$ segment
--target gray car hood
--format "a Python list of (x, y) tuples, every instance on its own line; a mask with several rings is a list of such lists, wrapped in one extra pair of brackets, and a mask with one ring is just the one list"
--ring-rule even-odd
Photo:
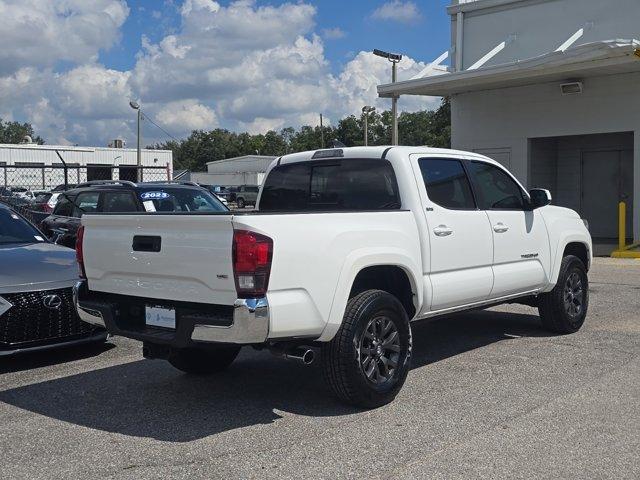
[(78, 278), (79, 271), (74, 250), (50, 243), (36, 243), (26, 245), (0, 246), (0, 293), (6, 293), (20, 291), (32, 291), (45, 289), (62, 288), (72, 285)]

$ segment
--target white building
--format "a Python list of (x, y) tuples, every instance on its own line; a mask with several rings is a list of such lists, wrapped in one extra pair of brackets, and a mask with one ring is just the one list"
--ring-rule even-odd
[(207, 172), (192, 172), (189, 180), (206, 185), (223, 186), (256, 185), (261, 185), (267, 168), (276, 157), (272, 156), (254, 155), (247, 155), (210, 162), (207, 162)]
[[(63, 159), (68, 168), (68, 182), (74, 184), (90, 180), (123, 179), (135, 181), (137, 176), (137, 150), (128, 148), (87, 147), (26, 144), (0, 144), (0, 186), (21, 186), (33, 189), (49, 189), (64, 182)], [(166, 180), (172, 178), (173, 164), (172, 151), (143, 149), (141, 155), (143, 180)]]
[(452, 109), (452, 147), (479, 152), (494, 158), (511, 169), (526, 186), (550, 188), (555, 203), (575, 209), (589, 221), (592, 235), (604, 242), (617, 236), (617, 207), (619, 200), (627, 203), (627, 232), (640, 242), (640, 94), (640, 0), (491, 0), (455, 1), (447, 10), (451, 17), (451, 56), (453, 65), (449, 74), (422, 78), (378, 86), (380, 96), (405, 95), (450, 96)]

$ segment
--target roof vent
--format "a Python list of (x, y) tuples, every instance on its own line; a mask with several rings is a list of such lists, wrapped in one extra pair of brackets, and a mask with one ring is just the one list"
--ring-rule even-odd
[(583, 86), (582, 82), (576, 82), (572, 82), (566, 83), (560, 85), (562, 95), (568, 95), (579, 94), (583, 93)]

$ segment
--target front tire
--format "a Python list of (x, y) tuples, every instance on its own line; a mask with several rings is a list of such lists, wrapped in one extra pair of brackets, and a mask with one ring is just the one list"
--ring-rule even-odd
[(586, 267), (578, 257), (569, 255), (563, 258), (557, 283), (553, 290), (540, 296), (539, 301), (539, 312), (544, 328), (550, 331), (561, 334), (568, 334), (577, 332), (583, 325), (588, 310), (589, 294), (589, 287)]
[(234, 361), (238, 354), (241, 347), (233, 345), (224, 345), (215, 347), (203, 348), (184, 348), (172, 350), (168, 358), (169, 363), (176, 368), (186, 373), (202, 375), (215, 373), (223, 371)]
[(408, 317), (402, 305), (392, 294), (379, 290), (367, 290), (350, 299), (345, 312), (342, 325), (332, 340), (322, 346), (321, 354), (323, 377), (335, 395), (342, 401), (363, 408), (376, 408), (391, 402), (396, 396), (405, 382), (410, 366), (412, 343), (411, 329)]

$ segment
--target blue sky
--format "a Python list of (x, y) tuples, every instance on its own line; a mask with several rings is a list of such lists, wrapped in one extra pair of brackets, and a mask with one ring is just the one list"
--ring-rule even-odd
[[(321, 112), (328, 123), (334, 123), (346, 115), (358, 114), (364, 104), (386, 110), (390, 101), (377, 98), (376, 86), (390, 80), (389, 62), (371, 54), (373, 48), (404, 53), (405, 57), (399, 65), (399, 80), (411, 78), (450, 47), (450, 20), (445, 10), (449, 0), (92, 0), (2, 0), (3, 21), (0, 25), (0, 43), (13, 46), (0, 51), (0, 119), (30, 122), (47, 143), (102, 145), (116, 137), (132, 143), (135, 137), (135, 116), (128, 105), (130, 100), (138, 100), (146, 114), (174, 137), (183, 138), (195, 129), (209, 130), (218, 127), (255, 133), (291, 126), (315, 125)], [(440, 98), (406, 96), (399, 101), (400, 110), (412, 111), (438, 107)], [(149, 122), (143, 125), (145, 143), (166, 141), (168, 137)]]
[[(317, 0), (308, 2), (317, 7), (316, 23), (319, 31), (338, 28), (345, 34), (343, 38), (325, 39), (325, 54), (331, 63), (332, 69), (335, 73), (359, 51), (377, 48), (404, 53), (417, 60), (430, 61), (436, 58), (450, 46), (450, 21), (445, 9), (452, 2), (445, 0), (425, 0), (414, 2), (422, 15), (413, 22), (407, 23), (382, 21), (372, 18), (371, 14), (377, 8), (388, 2), (371, 0)], [(100, 51), (100, 59), (107, 67), (123, 70), (131, 69), (135, 64), (135, 55), (141, 48), (141, 38), (143, 34), (154, 42), (158, 42), (165, 36), (179, 31), (181, 20), (179, 10), (182, 1), (140, 0), (127, 2), (132, 11), (122, 27), (122, 40), (108, 51)], [(288, 2), (282, 1), (259, 1), (257, 5), (278, 5)], [(220, 5), (229, 5), (230, 1), (220, 1)]]

